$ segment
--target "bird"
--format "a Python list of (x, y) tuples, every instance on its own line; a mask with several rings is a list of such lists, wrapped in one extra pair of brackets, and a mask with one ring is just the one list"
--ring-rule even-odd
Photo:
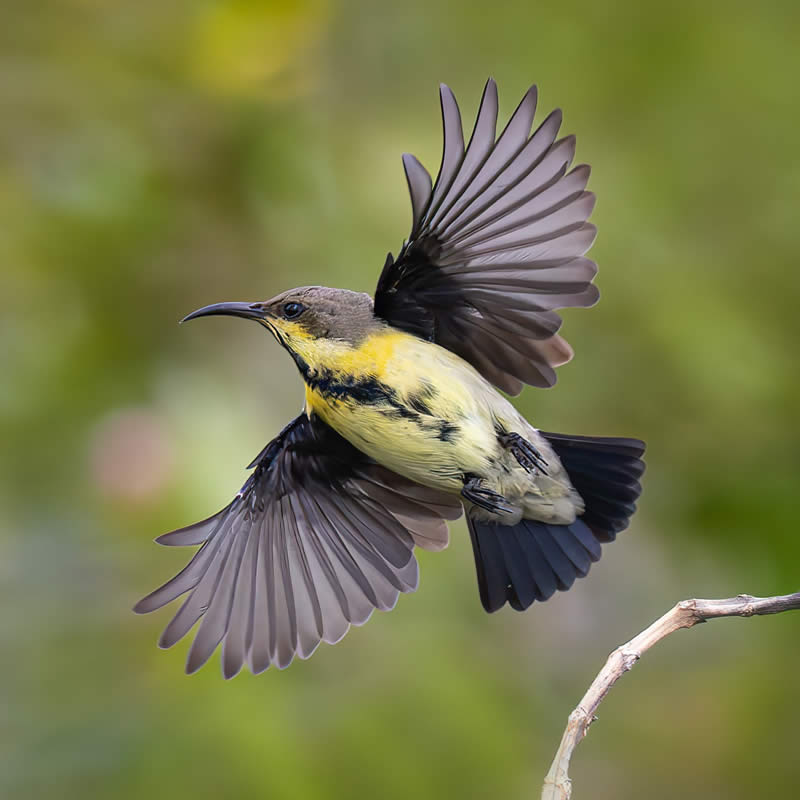
[(527, 385), (546, 388), (556, 383), (555, 368), (571, 360), (574, 351), (558, 332), (562, 321), (557, 309), (592, 306), (598, 299), (595, 263), (586, 257), (597, 231), (589, 221), (596, 199), (586, 188), (591, 168), (584, 164), (573, 167), (575, 136), (558, 137), (563, 114), (556, 108), (533, 130), (538, 93), (530, 87), (498, 136), (498, 88), (491, 78), (484, 88), (471, 137), (465, 146), (460, 110), (451, 88), (440, 84), (444, 152), (436, 181), (412, 154), (402, 156), (412, 209), (412, 229), (397, 256), (387, 255), (374, 294), (317, 286), (295, 288), (262, 302), (221, 302), (199, 308), (181, 321), (221, 314), (256, 321), (290, 354), (304, 383), (304, 409), (247, 465), (252, 472), (231, 503), (212, 517), (156, 538), (164, 546), (200, 546), (184, 569), (135, 605), (136, 613), (150, 613), (186, 594), (184, 602), (163, 631), (158, 645), (169, 649), (200, 622), (187, 655), (186, 673), (193, 673), (206, 663), (221, 643), (221, 668), (226, 680), (247, 667), (254, 674), (310, 657), (321, 641), (337, 643), (352, 625), (363, 625), (375, 609), (391, 610), (401, 594), (416, 590), (419, 574), (414, 548), (438, 551), (449, 545), (448, 523), (465, 515), (474, 556), (480, 600), (487, 613), (508, 605), (519, 612), (571, 587), (601, 557), (601, 549), (628, 526), (642, 488), (644, 442), (633, 438), (588, 436), (543, 432), (526, 420), (509, 400)]

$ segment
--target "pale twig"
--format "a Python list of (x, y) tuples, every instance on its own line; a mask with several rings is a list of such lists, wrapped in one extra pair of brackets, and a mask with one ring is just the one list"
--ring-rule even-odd
[(571, 781), (568, 775), (569, 764), (574, 749), (587, 733), (599, 705), (619, 678), (633, 667), (645, 652), (667, 636), (682, 628), (690, 628), (699, 623), (721, 617), (765, 615), (800, 609), (800, 593), (790, 595), (761, 598), (744, 595), (726, 599), (693, 599), (682, 601), (630, 641), (614, 650), (578, 705), (570, 715), (557, 752), (544, 782), (541, 800), (568, 800), (571, 796)]

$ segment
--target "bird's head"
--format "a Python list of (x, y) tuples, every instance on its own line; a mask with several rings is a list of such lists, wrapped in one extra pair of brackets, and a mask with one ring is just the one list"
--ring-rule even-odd
[(269, 330), (283, 347), (291, 353), (302, 371), (305, 367), (315, 371), (335, 363), (338, 356), (356, 347), (370, 332), (384, 325), (374, 317), (372, 298), (367, 294), (347, 290), (313, 286), (292, 289), (263, 302), (224, 302), (203, 307), (187, 315), (182, 322), (202, 316), (217, 315), (235, 316), (257, 321)]

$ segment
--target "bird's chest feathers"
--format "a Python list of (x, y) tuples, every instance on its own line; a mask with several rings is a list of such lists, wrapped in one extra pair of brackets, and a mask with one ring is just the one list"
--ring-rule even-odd
[(368, 338), (357, 348), (339, 342), (337, 347), (328, 346), (326, 356), (300, 366), (306, 385), (306, 409), (309, 414), (314, 413), (363, 451), (399, 472), (411, 476), (415, 464), (425, 463), (427, 470), (439, 468), (449, 475), (460, 458), (458, 452), (466, 433), (461, 409), (443, 392), (434, 369), (420, 358), (417, 341), (403, 333), (383, 332)]
[(424, 398), (431, 399), (437, 391), (417, 374), (409, 348), (413, 346), (406, 334), (382, 331), (369, 337), (357, 347), (341, 342), (325, 342), (316, 357), (300, 366), (306, 385), (306, 401), (308, 410), (317, 414), (335, 427), (334, 421), (341, 423), (347, 417), (382, 416), (394, 421), (414, 421), (422, 425), (424, 416), (435, 416), (435, 411), (424, 403)]

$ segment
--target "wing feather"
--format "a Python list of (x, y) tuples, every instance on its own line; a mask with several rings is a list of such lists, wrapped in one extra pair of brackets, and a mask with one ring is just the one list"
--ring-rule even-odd
[(412, 204), (413, 226), (417, 225), (423, 211), (429, 203), (432, 191), (431, 177), (418, 160), (412, 154), (404, 154), (402, 158)]
[(272, 560), (269, 554), (270, 548), (267, 532), (267, 516), (265, 513), (260, 520), (254, 533), (258, 538), (255, 590), (253, 614), (253, 625), (248, 646), (247, 658), (250, 669), (255, 675), (267, 669), (272, 661), (272, 632), (268, 610), (271, 601), (268, 596), (271, 583), (271, 563), (268, 570), (268, 560)]
[(199, 669), (222, 642), (222, 670), (227, 679), (237, 674), (245, 663), (256, 674), (273, 664), (284, 669), (296, 655), (308, 659), (321, 641), (337, 642), (352, 624), (363, 624), (375, 609), (392, 609), (401, 593), (415, 590), (419, 573), (413, 550), (416, 543), (436, 550), (447, 544), (446, 520), (458, 517), (461, 504), (452, 497), (410, 482), (372, 462), (320, 421), (301, 415), (261, 452), (254, 471), (231, 504), (212, 517), (158, 538), (165, 545), (201, 545), (185, 569), (139, 602), (134, 610), (147, 614), (186, 594), (186, 599), (166, 627), (158, 644), (170, 648), (200, 621), (187, 658), (187, 673)]
[(556, 332), (562, 322), (556, 310), (567, 307), (585, 307), (594, 304), (600, 295), (592, 283), (598, 268), (585, 255), (596, 237), (596, 229), (587, 221), (595, 206), (595, 195), (585, 190), (591, 170), (586, 164), (569, 170), (575, 154), (575, 136), (558, 137), (562, 119), (561, 110), (555, 110), (531, 133), (537, 102), (536, 87), (530, 88), (500, 135), (496, 138), (497, 88), (492, 79), (486, 85), (469, 145), (464, 149), (460, 113), (451, 91), (444, 86), (441, 91), (444, 146), (440, 171), (431, 191), (430, 177), (415, 158), (403, 156), (412, 200), (413, 226), (397, 260), (387, 259), (375, 295), (375, 314), (396, 327), (446, 347), (474, 365), (486, 378), (508, 393), (517, 394), (525, 383), (546, 387), (556, 382), (555, 367), (571, 359), (572, 349)]
[(233, 594), (233, 600), (227, 632), (223, 642), (223, 673), (226, 678), (231, 678), (239, 672), (246, 659), (248, 636), (252, 629), (255, 571), (257, 565), (259, 536), (257, 535), (248, 535)]
[(461, 118), (459, 108), (452, 91), (444, 84), (440, 84), (440, 98), (443, 127), (443, 154), (439, 172), (426, 212), (426, 221), (430, 218), (446, 196), (458, 172), (464, 156), (464, 145)]
[(489, 80), (485, 86), (473, 132), (461, 166), (448, 193), (448, 202), (441, 205), (436, 213), (430, 217), (430, 225), (439, 225), (444, 217), (462, 197), (480, 168), (482, 167), (492, 150), (495, 137), (498, 109), (497, 87), (493, 80)]
[(201, 618), (197, 633), (192, 643), (187, 662), (187, 672), (192, 673), (208, 659), (222, 639), (229, 625), (230, 617), (234, 596), (234, 591), (243, 559), (243, 554), (248, 538), (243, 529), (239, 529), (231, 534), (233, 541), (231, 548), (223, 566), (220, 568), (215, 587), (207, 606), (208, 610)]
[(297, 497), (290, 495), (292, 514), (307, 555), (311, 577), (319, 599), (322, 627), (321, 636), (322, 640), (332, 644), (338, 642), (345, 634), (349, 628), (349, 610), (343, 588), (337, 579), (335, 571), (315, 534), (307, 512)]

